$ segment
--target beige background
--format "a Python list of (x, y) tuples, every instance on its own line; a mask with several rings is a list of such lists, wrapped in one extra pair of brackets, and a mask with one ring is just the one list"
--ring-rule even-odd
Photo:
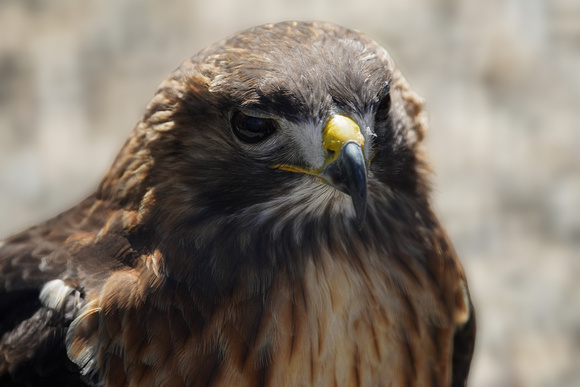
[(211, 42), (251, 25), (290, 19), (326, 20), (364, 31), (387, 47), (413, 87), (426, 98), (432, 124), (427, 143), (436, 172), (434, 203), (465, 265), (479, 314), (479, 337), (470, 386), (580, 386), (580, 129), (580, 0), (390, 0), (211, 1), (61, 0), (1, 0), (0, 5), (0, 237), (65, 210), (93, 190), (161, 80), (184, 59)]

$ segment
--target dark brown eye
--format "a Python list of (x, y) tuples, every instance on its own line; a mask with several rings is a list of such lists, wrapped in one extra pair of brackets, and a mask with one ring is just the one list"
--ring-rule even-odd
[(249, 143), (257, 143), (265, 139), (275, 131), (276, 127), (275, 121), (271, 119), (251, 116), (245, 114), (241, 112), (235, 112), (232, 117), (232, 128), (237, 137), (243, 141)]
[(376, 108), (375, 119), (377, 122), (384, 121), (388, 116), (391, 104), (391, 101), (390, 94), (386, 94), (381, 100)]

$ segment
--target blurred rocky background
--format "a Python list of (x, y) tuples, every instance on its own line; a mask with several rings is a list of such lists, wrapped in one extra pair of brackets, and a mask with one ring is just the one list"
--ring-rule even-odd
[(0, 236), (5, 236), (62, 211), (93, 191), (161, 80), (184, 59), (210, 43), (251, 25), (294, 19), (331, 21), (366, 32), (386, 47), (412, 85), (426, 100), (432, 124), (426, 143), (434, 166), (434, 203), (464, 263), (478, 310), (479, 334), (470, 386), (580, 386), (580, 1), (576, 0), (298, 0), (213, 1), (159, 0), (0, 0)]

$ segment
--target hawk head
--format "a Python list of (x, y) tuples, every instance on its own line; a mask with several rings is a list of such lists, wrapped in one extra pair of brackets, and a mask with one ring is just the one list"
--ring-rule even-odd
[[(171, 277), (217, 292), (232, 285), (244, 270), (251, 270), (250, 278), (264, 278), (274, 265), (296, 267), (302, 252), (315, 256), (320, 246), (337, 246), (349, 250), (361, 248), (385, 237), (381, 226), (386, 217), (397, 218), (413, 200), (426, 201), (426, 187), (419, 145), (424, 130), (421, 100), (411, 91), (383, 48), (361, 33), (330, 24), (286, 22), (252, 28), (207, 48), (182, 64), (160, 87), (145, 114), (99, 189), (99, 195), (133, 211), (133, 223), (126, 221), (135, 245), (159, 256), (157, 266)], [(262, 286), (267, 280), (255, 280)]]

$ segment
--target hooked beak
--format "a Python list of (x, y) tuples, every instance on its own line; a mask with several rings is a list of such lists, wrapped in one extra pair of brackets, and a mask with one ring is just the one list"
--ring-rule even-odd
[(327, 122), (323, 131), (323, 145), (325, 153), (325, 159), (323, 168), (313, 170), (294, 165), (278, 164), (271, 167), (273, 168), (313, 175), (322, 179), (329, 185), (350, 196), (355, 210), (357, 223), (360, 229), (363, 225), (366, 217), (367, 197), (367, 163), (363, 154), (364, 138), (358, 125), (349, 117), (342, 115), (334, 115)]
[(364, 138), (357, 124), (347, 116), (335, 115), (329, 119), (323, 131), (323, 145), (326, 153), (325, 166), (319, 176), (329, 185), (347, 194), (351, 197), (355, 211), (358, 227), (362, 228), (366, 217), (367, 197), (367, 164), (363, 154)]
[(347, 142), (341, 149), (338, 158), (326, 166), (320, 175), (324, 179), (326, 183), (350, 196), (352, 200), (356, 215), (356, 220), (359, 228), (362, 228), (366, 217), (367, 197), (367, 174), (366, 165), (361, 146), (353, 142)]

